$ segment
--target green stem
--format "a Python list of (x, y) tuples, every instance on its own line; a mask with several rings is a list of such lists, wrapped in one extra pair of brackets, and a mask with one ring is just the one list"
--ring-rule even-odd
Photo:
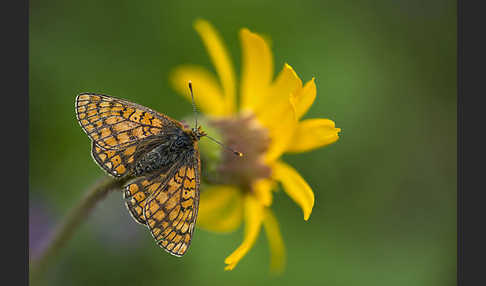
[(108, 177), (100, 180), (89, 189), (88, 190), (86, 195), (70, 212), (64, 220), (58, 227), (42, 252), (37, 258), (30, 263), (30, 278), (31, 282), (37, 281), (43, 278), (43, 276), (55, 257), (71, 238), (75, 231), (88, 216), (98, 202), (105, 198), (112, 190), (120, 190), (127, 179), (116, 180)]

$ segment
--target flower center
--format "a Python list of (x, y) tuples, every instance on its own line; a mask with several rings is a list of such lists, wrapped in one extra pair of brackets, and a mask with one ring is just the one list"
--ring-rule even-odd
[(233, 149), (243, 153), (243, 157), (239, 157), (230, 152), (223, 152), (221, 162), (217, 169), (219, 174), (218, 183), (225, 184), (237, 185), (249, 191), (253, 182), (259, 179), (271, 177), (271, 168), (264, 163), (263, 157), (269, 146), (270, 140), (267, 129), (260, 124), (252, 113), (239, 114), (238, 116), (215, 120), (211, 120), (209, 124), (217, 129), (221, 132), (224, 144)]

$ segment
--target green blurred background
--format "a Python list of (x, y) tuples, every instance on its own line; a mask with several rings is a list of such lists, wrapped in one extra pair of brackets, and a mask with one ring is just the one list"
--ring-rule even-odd
[(104, 93), (134, 101), (179, 119), (191, 113), (191, 105), (169, 87), (168, 72), (181, 63), (201, 64), (212, 70), (209, 58), (192, 26), (194, 19), (205, 18), (219, 30), (239, 71), (241, 52), (237, 32), (243, 26), (271, 38), (276, 73), (287, 61), (304, 81), (316, 77), (317, 99), (306, 117), (331, 118), (342, 131), (340, 140), (331, 146), (303, 154), (285, 156), (283, 160), (294, 165), (314, 189), (316, 200), (311, 219), (305, 223), (300, 209), (282, 191), (275, 194), (273, 208), (279, 221), (287, 250), (288, 264), (283, 276), (269, 274), (269, 252), (266, 238), (262, 232), (255, 246), (231, 273), (223, 271), (224, 260), (242, 241), (242, 229), (226, 236), (197, 230), (190, 250), (183, 259), (171, 256), (156, 246), (147, 230), (133, 222), (123, 204), (121, 195), (115, 192), (102, 202), (61, 253), (57, 264), (49, 273), (49, 285), (295, 285), (300, 282), (309, 285), (456, 285), (456, 1), (450, 1), (219, 1), (47, 1), (31, 0), (30, 5), (30, 254), (35, 255), (51, 229), (83, 195), (87, 187), (104, 174), (90, 157), (90, 142), (75, 120), (74, 97), (84, 91)]

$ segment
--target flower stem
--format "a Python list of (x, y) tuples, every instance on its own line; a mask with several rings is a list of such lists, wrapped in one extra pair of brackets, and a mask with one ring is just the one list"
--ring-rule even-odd
[(98, 202), (105, 198), (112, 190), (119, 190), (128, 178), (126, 179), (117, 180), (106, 176), (105, 178), (101, 179), (90, 188), (88, 190), (85, 197), (73, 208), (61, 224), (57, 228), (41, 254), (37, 258), (32, 260), (30, 264), (30, 278), (31, 282), (37, 281), (41, 279), (45, 273), (53, 259), (71, 238), (74, 232), (88, 216)]

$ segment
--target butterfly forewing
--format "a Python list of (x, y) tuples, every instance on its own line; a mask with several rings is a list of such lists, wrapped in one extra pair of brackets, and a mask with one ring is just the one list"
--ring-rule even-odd
[(76, 112), (79, 123), (83, 129), (96, 145), (106, 150), (116, 150), (126, 148), (132, 145), (136, 145), (141, 140), (158, 134), (164, 131), (165, 128), (172, 127), (182, 128), (181, 124), (170, 118), (145, 107), (120, 99), (104, 95), (88, 93), (84, 93), (79, 95), (76, 99)]
[(199, 186), (200, 164), (195, 151), (183, 163), (166, 178), (164, 183), (152, 194), (146, 203), (144, 211), (145, 221), (157, 243), (163, 248), (170, 253), (177, 256), (183, 256), (190, 245), (196, 221), (199, 199)]

